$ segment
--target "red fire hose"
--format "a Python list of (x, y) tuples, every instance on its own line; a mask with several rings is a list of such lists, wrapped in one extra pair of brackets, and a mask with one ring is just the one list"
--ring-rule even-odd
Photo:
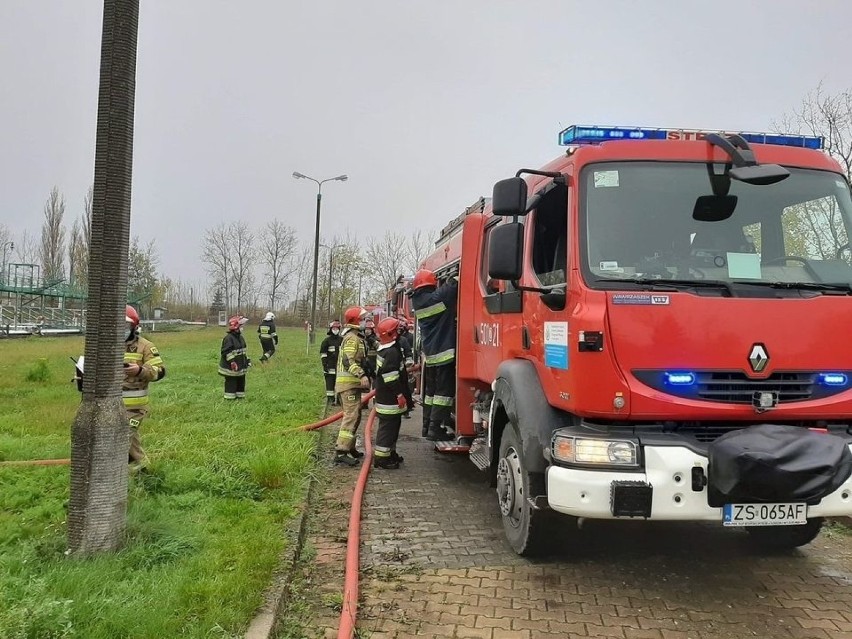
[[(341, 419), (343, 415), (343, 412), (338, 412), (320, 421), (310, 424), (304, 425), (299, 429), (306, 431), (310, 431), (319, 429)], [(364, 405), (375, 396), (375, 391), (370, 391), (362, 397), (361, 402)]]
[(365, 429), (365, 445), (366, 451), (353, 494), (350, 513), (345, 568), (343, 600), (338, 633), (338, 639), (353, 639), (356, 625), (359, 590), (359, 561), (361, 510), (362, 500), (370, 470), (373, 449), (371, 441), (372, 429), (376, 415), (375, 408), (370, 413)]

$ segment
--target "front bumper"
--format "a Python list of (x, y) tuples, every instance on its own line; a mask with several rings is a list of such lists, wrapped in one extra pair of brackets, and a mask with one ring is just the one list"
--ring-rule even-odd
[[(644, 470), (637, 472), (621, 472), (613, 470), (595, 470), (549, 466), (546, 473), (548, 503), (553, 510), (578, 517), (601, 519), (626, 519), (613, 514), (612, 497), (612, 482), (643, 483), (652, 487), (650, 520), (709, 521), (722, 522), (722, 509), (708, 506), (706, 485), (700, 492), (692, 489), (692, 469), (700, 466), (707, 475), (708, 459), (684, 447), (678, 446), (643, 446)], [(843, 485), (816, 504), (808, 507), (808, 517), (852, 516), (852, 476)]]

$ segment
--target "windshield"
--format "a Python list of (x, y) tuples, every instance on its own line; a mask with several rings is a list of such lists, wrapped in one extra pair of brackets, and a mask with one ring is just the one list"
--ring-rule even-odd
[(849, 242), (852, 208), (848, 185), (842, 177), (830, 172), (790, 168), (790, 177), (773, 185), (758, 186), (731, 180), (728, 195), (737, 197), (732, 215), (721, 221), (699, 221), (693, 218), (697, 197), (714, 195), (708, 170), (722, 176), (725, 166), (678, 162), (628, 162), (589, 165), (582, 175), (581, 223), (586, 240), (582, 245), (585, 276), (592, 287), (611, 288), (625, 280), (651, 279), (720, 282), (722, 286), (735, 282), (763, 285), (808, 283), (811, 288), (821, 284), (852, 285), (852, 271)]

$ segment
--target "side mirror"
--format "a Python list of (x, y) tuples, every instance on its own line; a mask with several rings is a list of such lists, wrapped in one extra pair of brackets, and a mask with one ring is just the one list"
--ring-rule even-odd
[(780, 165), (774, 164), (758, 164), (760, 165), (743, 166), (734, 168), (729, 171), (729, 175), (733, 179), (754, 185), (768, 185), (776, 183), (785, 179), (790, 176), (789, 171)]
[(520, 279), (522, 272), (523, 240), (524, 226), (517, 222), (498, 225), (490, 234), (488, 273), (491, 278), (501, 280), (516, 280)]
[(522, 216), (526, 213), (527, 205), (527, 185), (523, 178), (518, 177), (514, 177), (499, 181), (494, 185), (492, 201), (492, 211), (494, 215), (505, 216)]

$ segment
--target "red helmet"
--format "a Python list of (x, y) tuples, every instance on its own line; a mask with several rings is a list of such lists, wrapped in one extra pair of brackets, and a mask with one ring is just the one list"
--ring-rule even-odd
[(426, 269), (420, 269), (415, 274), (412, 285), (413, 290), (425, 287), (436, 287), (438, 283), (435, 275), (433, 272)]
[(330, 322), (329, 327), (331, 329), (340, 329), (341, 327), (341, 323), (337, 320), (333, 320), (335, 321)]
[(125, 314), (125, 322), (131, 324), (134, 329), (138, 327), (140, 321), (138, 313), (135, 308), (129, 305), (126, 305)]
[(230, 331), (238, 330), (242, 324), (242, 318), (238, 315), (231, 317), (228, 321), (228, 327)]
[(364, 308), (358, 307), (350, 307), (345, 311), (344, 316), (344, 320), (347, 325), (358, 325), (360, 321), (368, 312)]
[(387, 318), (379, 322), (377, 330), (378, 337), (381, 344), (389, 344), (396, 340), (398, 336), (399, 322), (393, 318)]

